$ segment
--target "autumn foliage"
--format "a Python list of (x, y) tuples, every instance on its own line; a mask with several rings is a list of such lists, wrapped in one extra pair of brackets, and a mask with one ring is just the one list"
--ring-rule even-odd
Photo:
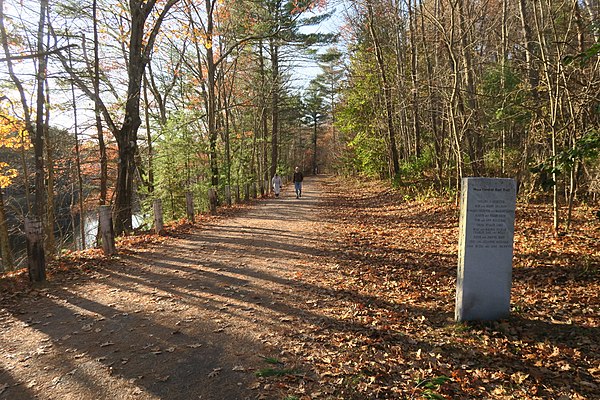
[[(31, 146), (28, 135), (23, 122), (10, 115), (6, 110), (0, 108), (0, 148), (3, 148), (15, 150), (28, 150)], [(4, 189), (12, 184), (13, 180), (18, 174), (17, 169), (3, 161), (0, 161), (0, 189)]]

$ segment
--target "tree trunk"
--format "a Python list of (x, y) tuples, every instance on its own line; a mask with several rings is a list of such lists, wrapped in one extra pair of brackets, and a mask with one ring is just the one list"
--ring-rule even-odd
[[(220, 85), (219, 85), (221, 89), (220, 94), (222, 101), (222, 106), (224, 115), (223, 128), (223, 135), (225, 150), (225, 167), (226, 169), (225, 173), (226, 185), (231, 185), (231, 167), (232, 163), (231, 148), (231, 120), (230, 97), (231, 90), (228, 90), (225, 78), (226, 76), (226, 70), (224, 62), (221, 62), (219, 67)], [(221, 48), (220, 52), (221, 54), (225, 51)]]
[(388, 81), (382, 52), (378, 38), (375, 31), (374, 22), (374, 15), (371, 0), (367, 2), (369, 17), (368, 26), (375, 50), (375, 54), (378, 66), (379, 76), (383, 89), (383, 94), (385, 106), (390, 155), (390, 162), (391, 162), (393, 178), (395, 179), (399, 177), (400, 169), (398, 153), (396, 142), (396, 134), (393, 120), (394, 116), (394, 110), (391, 92), (391, 88)]
[(538, 98), (538, 89), (539, 79), (537, 71), (534, 67), (533, 62), (535, 50), (535, 46), (532, 39), (530, 15), (527, 8), (527, 0), (518, 0), (519, 9), (522, 34), (526, 51), (525, 52), (525, 56), (528, 80), (530, 90), (533, 97), (536, 101)]
[(47, 57), (44, 53), (44, 35), (45, 21), (48, 4), (48, 0), (40, 0), (40, 16), (38, 28), (37, 44), (38, 58), (36, 82), (37, 84), (37, 105), (35, 134), (33, 142), (35, 159), (35, 198), (33, 208), (33, 216), (31, 220), (31, 224), (25, 229), (30, 228), (28, 238), (28, 256), (29, 276), (31, 281), (45, 281), (46, 277), (45, 270), (45, 260), (42, 219), (45, 212), (45, 199), (46, 195), (45, 186), (44, 160), (43, 156), (44, 146), (44, 134), (46, 130), (44, 118), (45, 98), (44, 91), (47, 69)]
[[(600, 5), (598, 4), (598, 0), (583, 0), (589, 15), (591, 21), (595, 21), (597, 23), (599, 18), (598, 13), (600, 10)], [(596, 28), (593, 30), (594, 42), (600, 41), (600, 30)]]
[[(44, 124), (47, 173), (46, 222), (45, 226), (46, 236), (45, 245), (46, 253), (53, 257), (56, 253), (56, 247), (54, 229), (56, 218), (55, 219), (54, 199), (55, 201), (54, 186), (55, 179), (54, 176), (54, 161), (52, 145), (49, 126), (50, 111), (48, 106), (46, 106)], [(49, 105), (50, 103), (47, 78), (44, 83), (46, 88), (46, 104)]]
[(207, 113), (209, 145), (209, 159), (211, 174), (211, 185), (216, 188), (219, 184), (219, 171), (218, 166), (217, 143), (218, 136), (217, 127), (216, 87), (216, 67), (214, 59), (214, 55), (212, 39), (213, 35), (214, 23), (213, 19), (214, 1), (205, 1), (207, 17), (206, 30), (206, 35), (208, 43), (205, 45), (206, 49), (207, 79)]
[(132, 211), (133, 191), (135, 168), (135, 162), (134, 158), (137, 146), (137, 131), (141, 123), (139, 116), (139, 92), (137, 98), (129, 97), (127, 101), (125, 122), (116, 136), (117, 141), (119, 158), (115, 202), (115, 231), (117, 235), (132, 230)]
[[(460, 52), (462, 67), (464, 71), (463, 77), (465, 81), (465, 93), (467, 112), (472, 115), (465, 121), (470, 161), (472, 171), (475, 176), (481, 176), (484, 171), (484, 153), (482, 136), (480, 132), (478, 113), (479, 114), (475, 90), (475, 82), (472, 58), (469, 43), (469, 38), (466, 19), (468, 12), (464, 4), (464, 0), (457, 0), (458, 11), (458, 26), (461, 39)], [(468, 117), (463, 113), (463, 118)]]
[(318, 134), (317, 136), (318, 130), (318, 117), (315, 113), (313, 120), (313, 135), (312, 139), (313, 151), (312, 170), (314, 175), (317, 175), (318, 170), (317, 159), (317, 146)]
[[(45, 101), (44, 123), (43, 125), (44, 129), (45, 147), (46, 152), (47, 188), (46, 199), (47, 203), (46, 216), (46, 236), (45, 247), (46, 253), (53, 257), (56, 253), (56, 243), (54, 229), (56, 221), (54, 203), (55, 198), (54, 187), (55, 178), (54, 175), (54, 161), (52, 144), (50, 134), (50, 94), (47, 74), (44, 73)], [(46, 48), (49, 49), (51, 36), (49, 29), (46, 38)], [(50, 21), (49, 9), (46, 7), (46, 19)]]
[[(147, 89), (148, 81), (144, 75), (144, 84), (143, 88), (145, 111), (146, 135), (147, 155), (148, 159), (147, 162), (148, 170), (147, 174), (148, 178), (147, 187), (149, 193), (153, 193), (155, 185), (154, 180), (153, 157), (154, 157), (153, 150), (153, 144), (151, 132), (150, 119), (150, 111), (149, 113), (150, 106), (148, 98)], [(188, 182), (188, 188), (190, 183)]]
[[(252, 140), (252, 144), (251, 148), (252, 148), (250, 160), (250, 165), (248, 166), (248, 170), (246, 174), (245, 179), (249, 177), (253, 177), (259, 173), (260, 167), (260, 156), (259, 145), (257, 135), (253, 135)], [(242, 150), (243, 146), (239, 149)]]
[(33, 140), (35, 159), (35, 188), (34, 215), (41, 220), (45, 213), (45, 199), (46, 195), (45, 188), (44, 157), (44, 145), (45, 123), (44, 119), (45, 113), (45, 103), (46, 99), (44, 94), (45, 82), (47, 70), (47, 59), (44, 54), (44, 35), (46, 12), (48, 4), (48, 0), (40, 0), (40, 16), (38, 28), (37, 45), (37, 50), (39, 55), (37, 59), (37, 74), (36, 78), (37, 88), (36, 120), (35, 133)]
[(414, 0), (409, 0), (408, 8), (410, 40), (411, 56), (411, 77), (412, 87), (411, 91), (412, 109), (412, 118), (413, 132), (415, 143), (414, 147), (416, 152), (414, 154), (418, 159), (421, 155), (421, 130), (419, 116), (418, 86), (417, 63), (417, 50), (415, 34), (417, 24), (415, 19), (412, 1)]
[(544, 7), (541, 0), (534, 1), (534, 20), (537, 33), (544, 77), (545, 84), (548, 92), (548, 106), (550, 130), (550, 148), (552, 159), (553, 198), (552, 204), (553, 224), (554, 235), (558, 235), (560, 222), (559, 213), (559, 202), (557, 164), (556, 158), (557, 152), (557, 132), (558, 128), (559, 104), (558, 105), (560, 94), (558, 91), (558, 83), (551, 78), (559, 71), (550, 71), (555, 65), (557, 69), (561, 69), (560, 60), (553, 64), (550, 55), (545, 33), (542, 27), (548, 18), (544, 13)]
[[(433, 68), (430, 49), (426, 38), (423, 3), (419, 2), (420, 12), (420, 25), (421, 35), (423, 39), (423, 48), (426, 60), (427, 78), (427, 90), (430, 106), (429, 118), (433, 135), (433, 141), (435, 154), (436, 172), (436, 176), (439, 186), (441, 187), (443, 183), (443, 144), (444, 140), (441, 133), (438, 114), (439, 110), (438, 96), (434, 94)], [(437, 5), (436, 3), (435, 15), (437, 18)], [(436, 39), (434, 43), (439, 42)], [(435, 56), (437, 59), (437, 51)]]
[[(506, 73), (506, 69), (508, 49), (508, 0), (502, 0), (502, 27), (501, 50), (501, 75), (502, 97), (502, 109), (505, 108), (507, 96)], [(501, 135), (501, 175), (506, 177), (506, 123), (502, 122)]]
[(7, 224), (3, 192), (3, 188), (0, 188), (0, 255), (2, 258), (2, 266), (4, 271), (12, 270), (14, 266), (14, 262), (10, 246), (8, 228)]
[(142, 80), (145, 68), (149, 60), (152, 49), (161, 24), (169, 10), (178, 0), (168, 0), (159, 14), (155, 18), (150, 34), (146, 36), (145, 27), (147, 19), (154, 10), (156, 0), (149, 0), (145, 2), (141, 0), (130, 0), (131, 23), (127, 64), (128, 78), (127, 99), (125, 105), (123, 125), (113, 133), (117, 142), (119, 159), (115, 201), (115, 233), (119, 234), (132, 230), (132, 205), (134, 193), (134, 178), (136, 170), (135, 158), (137, 153), (137, 133), (141, 124), (140, 111), (140, 99)]
[(574, 204), (574, 200), (577, 187), (577, 178), (578, 163), (575, 163), (571, 168), (569, 175), (569, 190), (568, 199), (567, 214), (565, 226), (565, 231), (569, 231), (571, 225), (572, 219), (572, 212)]
[(272, 125), (271, 134), (271, 160), (269, 176), (274, 176), (276, 172), (278, 164), (278, 147), (279, 125), (279, 107), (280, 85), (279, 56), (279, 46), (277, 42), (277, 38), (271, 38), (270, 42), (271, 58), (272, 87), (271, 100), (271, 105), (272, 117), (271, 121)]
[(449, 36), (445, 43), (448, 54), (452, 76), (452, 88), (449, 102), (447, 105), (450, 124), (450, 129), (455, 150), (456, 178), (455, 184), (456, 192), (456, 202), (458, 203), (461, 188), (460, 185), (462, 177), (464, 176), (463, 133), (464, 105), (461, 96), (461, 81), (458, 62), (455, 52), (454, 40), (456, 33), (455, 12), (451, 9), (450, 14)]
[(260, 126), (259, 128), (261, 140), (261, 151), (262, 155), (260, 164), (263, 168), (259, 168), (264, 178), (268, 178), (270, 170), (268, 161), (269, 157), (268, 152), (268, 118), (267, 111), (268, 113), (267, 104), (268, 104), (267, 93), (266, 74), (263, 51), (263, 43), (261, 39), (258, 44), (259, 48), (259, 66), (261, 85), (261, 90), (260, 97), (261, 95), (260, 110)]
[(108, 163), (106, 147), (103, 130), (101, 114), (100, 99), (100, 80), (99, 57), (99, 45), (97, 17), (97, 0), (93, 0), (92, 11), (93, 20), (94, 50), (94, 59), (93, 63), (94, 67), (93, 76), (94, 95), (95, 95), (94, 105), (95, 121), (97, 133), (100, 159), (100, 193), (99, 204), (104, 206), (107, 202), (108, 170)]
[[(27, 213), (32, 213), (33, 209), (32, 206), (30, 190), (30, 184), (29, 171), (27, 159), (28, 158), (27, 153), (25, 139), (24, 134), (21, 134), (20, 147), (20, 153), (21, 163), (23, 170), (24, 185), (26, 189), (25, 192), (25, 197), (26, 203)], [(28, 128), (27, 133), (32, 133)], [(31, 126), (30, 124), (27, 125)]]
[[(83, 188), (83, 180), (81, 166), (81, 162), (80, 147), (78, 135), (78, 117), (76, 96), (74, 83), (71, 80), (71, 90), (73, 110), (74, 125), (75, 153), (75, 158), (77, 174), (78, 190), (79, 218), (79, 232), (81, 239), (81, 250), (86, 250), (85, 218), (84, 206), (83, 195), (84, 197)], [(72, 57), (69, 49), (69, 65), (72, 66)]]

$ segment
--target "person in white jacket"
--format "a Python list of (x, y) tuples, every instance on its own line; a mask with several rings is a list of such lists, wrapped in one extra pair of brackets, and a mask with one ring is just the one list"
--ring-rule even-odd
[(281, 191), (282, 185), (282, 181), (280, 176), (276, 173), (275, 174), (272, 179), (272, 185), (275, 195), (275, 197), (279, 197), (279, 195)]

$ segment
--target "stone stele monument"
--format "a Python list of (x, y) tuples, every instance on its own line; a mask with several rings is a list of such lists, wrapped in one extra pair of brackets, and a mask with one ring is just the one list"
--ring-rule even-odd
[(486, 320), (496, 320), (508, 317), (510, 310), (510, 297), (512, 272), (513, 243), (516, 197), (516, 183), (513, 179), (497, 178), (462, 178), (459, 231), (459, 262), (458, 266), (455, 319), (459, 321)]

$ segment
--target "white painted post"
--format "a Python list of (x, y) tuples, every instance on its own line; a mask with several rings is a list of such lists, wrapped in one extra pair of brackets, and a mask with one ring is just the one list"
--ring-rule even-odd
[(195, 219), (194, 205), (193, 200), (193, 196), (192, 192), (188, 191), (187, 191), (185, 195), (186, 195), (186, 210), (187, 218), (189, 222), (194, 223)]
[(233, 205), (232, 204), (231, 188), (230, 185), (226, 185), (225, 188), (225, 194), (226, 204), (229, 206)]
[(215, 188), (211, 187), (208, 191), (210, 213), (214, 215), (217, 213), (217, 193)]
[(44, 235), (42, 222), (36, 217), (26, 217), (24, 221), (24, 226), (26, 238), (28, 267), (28, 272), (30, 281), (35, 282), (42, 282), (46, 280), (45, 265), (45, 256), (43, 239)]
[(99, 224), (100, 228), (102, 245), (103, 251), (106, 256), (111, 256), (117, 254), (115, 243), (115, 237), (113, 225), (112, 215), (112, 211), (111, 206), (103, 205), (98, 207), (99, 220)]
[(510, 296), (512, 273), (513, 242), (516, 198), (516, 183), (513, 179), (495, 178), (463, 178), (462, 183), (459, 234), (459, 260), (457, 282), (455, 317), (457, 321), (482, 320), (495, 320), (508, 317), (510, 310)]
[(154, 221), (155, 233), (159, 235), (163, 235), (164, 233), (164, 226), (163, 213), (162, 200), (160, 199), (156, 199), (153, 201)]

